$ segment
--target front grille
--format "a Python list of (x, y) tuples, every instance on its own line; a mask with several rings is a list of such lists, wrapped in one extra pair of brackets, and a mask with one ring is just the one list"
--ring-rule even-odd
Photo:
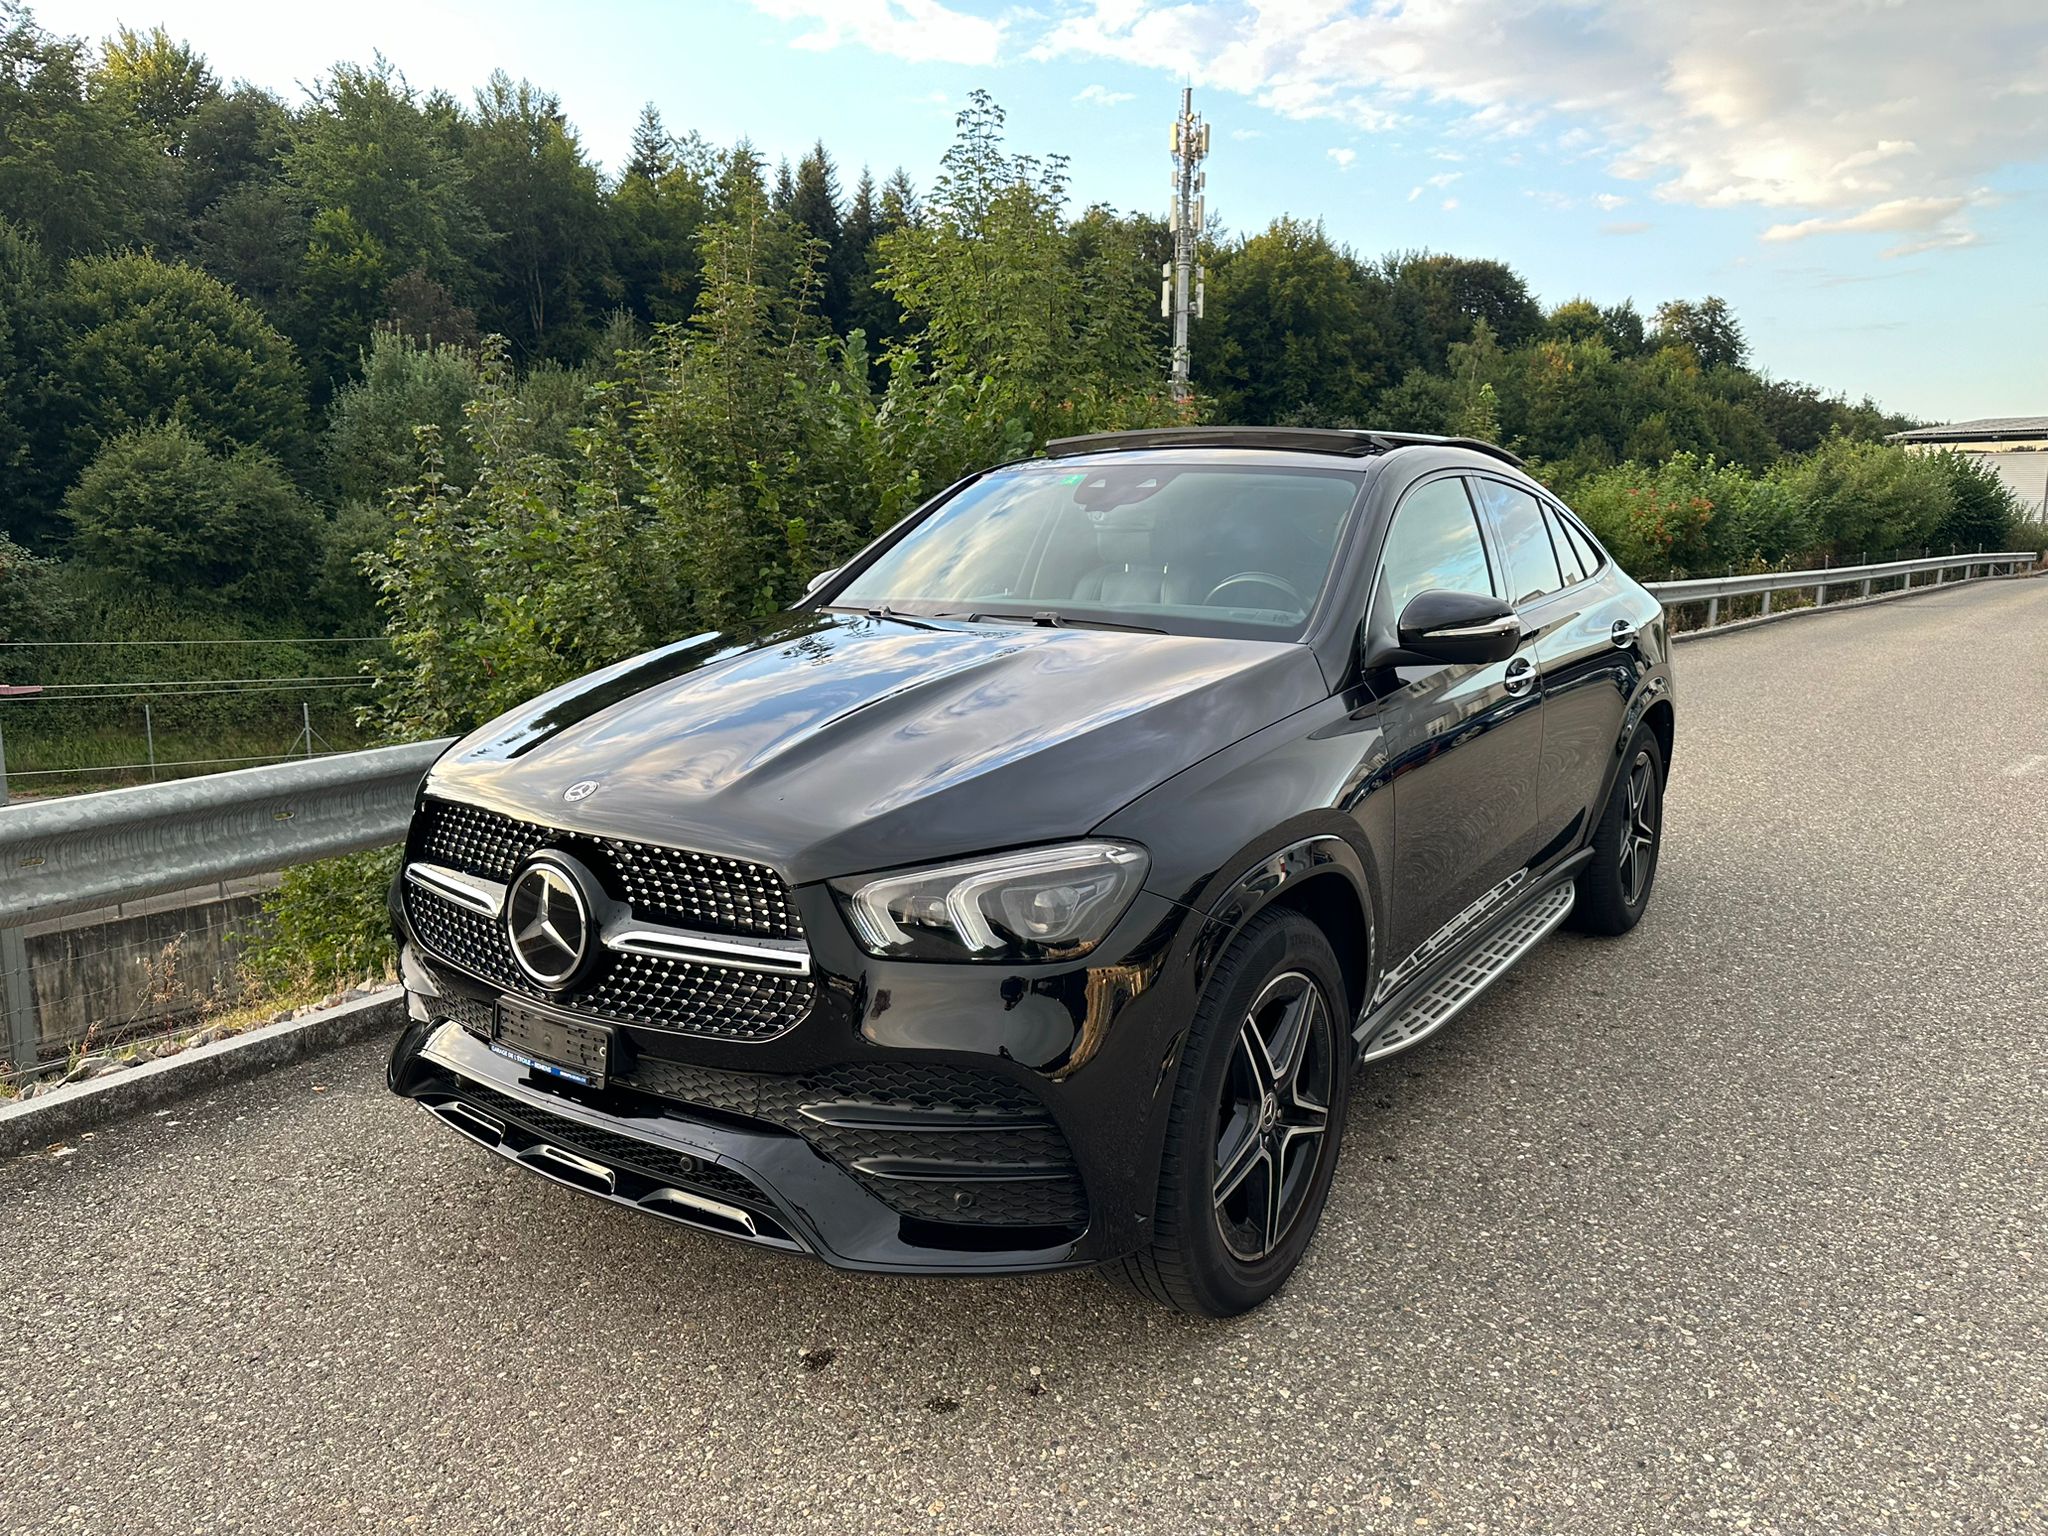
[[(567, 994), (547, 994), (516, 969), (502, 924), (407, 881), (403, 896), (414, 933), (426, 949), (490, 984), (601, 1019), (708, 1038), (756, 1042), (777, 1036), (802, 1019), (816, 994), (810, 978), (604, 950), (591, 977)], [(580, 858), (639, 918), (738, 935), (800, 940), (804, 933), (781, 878), (764, 866), (709, 855), (560, 833), (468, 805), (428, 799), (414, 823), (408, 857), (496, 880), (506, 880), (540, 846), (562, 848)]]
[[(900, 1214), (928, 1221), (980, 1226), (1079, 1227), (1087, 1220), (1085, 1195), (1065, 1137), (1036, 1098), (1011, 1080), (971, 1070), (914, 1063), (852, 1064), (794, 1076), (769, 1076), (641, 1058), (622, 1082), (661, 1097), (757, 1119), (801, 1136)], [(877, 1169), (916, 1166), (920, 1177), (890, 1177)]]
[(532, 853), (545, 845), (574, 853), (644, 920), (719, 933), (786, 939), (803, 938), (802, 922), (790, 901), (788, 887), (771, 868), (752, 862), (669, 847), (559, 831), (463, 803), (428, 798), (414, 821), (411, 857), (506, 882)]
[(566, 994), (548, 994), (529, 981), (514, 965), (503, 925), (408, 883), (405, 897), (414, 932), (423, 946), (470, 973), (509, 992), (536, 998), (604, 1020), (721, 1039), (760, 1041), (777, 1036), (800, 1020), (810, 1007), (816, 988), (809, 977), (740, 970), (627, 953), (606, 952), (594, 977)]

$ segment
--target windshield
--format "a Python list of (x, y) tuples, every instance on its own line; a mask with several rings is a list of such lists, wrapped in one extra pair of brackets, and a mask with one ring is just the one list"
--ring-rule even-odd
[(1119, 623), (1177, 633), (1299, 639), (1327, 578), (1362, 478), (1357, 471), (1270, 467), (1157, 465), (1148, 463), (1000, 470), (969, 486), (881, 555), (831, 600), (831, 606), (924, 615), (1073, 623)]

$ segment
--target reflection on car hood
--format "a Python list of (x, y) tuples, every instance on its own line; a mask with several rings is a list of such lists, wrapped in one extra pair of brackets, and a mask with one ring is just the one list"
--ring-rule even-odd
[(794, 882), (1084, 833), (1106, 816), (1178, 771), (1323, 696), (1321, 673), (1309, 649), (1292, 644), (1074, 629), (903, 620), (810, 612), (751, 642), (704, 635), (625, 662), (546, 694), (461, 740), (429, 774), (428, 792), (474, 801), (516, 817), (600, 835), (624, 836), (769, 862)]

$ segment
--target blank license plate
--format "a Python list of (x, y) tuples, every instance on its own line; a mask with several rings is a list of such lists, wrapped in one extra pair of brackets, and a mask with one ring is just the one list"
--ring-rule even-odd
[(604, 1087), (608, 1076), (611, 1036), (604, 1027), (565, 1022), (508, 1002), (500, 1004), (495, 1015), (491, 1047), (494, 1052), (544, 1073), (596, 1088)]

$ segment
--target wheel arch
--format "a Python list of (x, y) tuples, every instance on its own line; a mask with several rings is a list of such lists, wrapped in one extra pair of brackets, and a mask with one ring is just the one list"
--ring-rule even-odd
[(1349, 839), (1332, 832), (1318, 832), (1289, 841), (1241, 868), (1206, 908), (1206, 921), (1196, 946), (1194, 979), (1197, 990), (1205, 986), (1216, 962), (1254, 916), (1277, 907), (1298, 912), (1316, 925), (1331, 942), (1354, 1014), (1370, 995), (1378, 953), (1375, 909), (1366, 859)]

